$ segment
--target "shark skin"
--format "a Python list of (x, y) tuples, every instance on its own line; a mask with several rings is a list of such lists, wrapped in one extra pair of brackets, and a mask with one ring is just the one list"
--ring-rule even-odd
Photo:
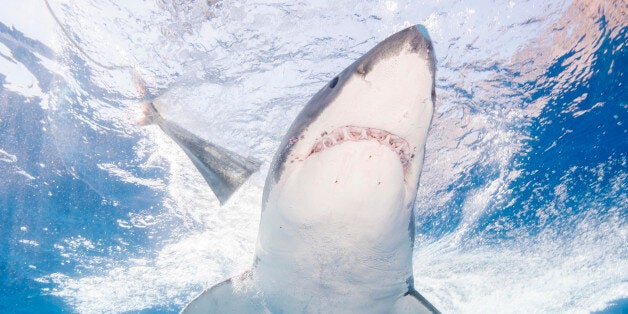
[(413, 211), (424, 155), (426, 141), (435, 103), (435, 61), (433, 47), (425, 27), (418, 25), (401, 31), (385, 39), (333, 79), (314, 96), (297, 117), (285, 136), (271, 165), (264, 188), (261, 218), (254, 263), (250, 270), (206, 290), (183, 309), (184, 313), (439, 313), (437, 309), (415, 290), (412, 263), (415, 225)]

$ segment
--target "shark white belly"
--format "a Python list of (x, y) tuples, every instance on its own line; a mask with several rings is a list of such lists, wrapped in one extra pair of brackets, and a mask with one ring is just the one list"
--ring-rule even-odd
[(412, 258), (414, 235), (413, 207), (423, 160), (425, 143), (433, 112), (435, 63), (432, 45), (423, 26), (415, 26), (404, 30), (386, 39), (342, 72), (313, 97), (296, 119), (285, 137), (273, 162), (265, 185), (261, 220), (254, 266), (241, 276), (228, 280), (205, 291), (185, 308), (183, 312), (240, 313), (432, 313), (439, 312), (414, 289)]

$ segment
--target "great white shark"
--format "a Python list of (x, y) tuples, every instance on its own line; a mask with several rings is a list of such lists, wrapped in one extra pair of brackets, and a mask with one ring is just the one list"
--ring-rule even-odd
[(425, 28), (419, 25), (400, 31), (381, 42), (324, 86), (303, 109), (287, 132), (274, 158), (265, 183), (259, 232), (253, 266), (250, 270), (207, 289), (184, 308), (182, 313), (438, 313), (437, 309), (418, 293), (414, 285), (412, 261), (415, 228), (413, 210), (435, 98), (435, 63), (433, 46)]

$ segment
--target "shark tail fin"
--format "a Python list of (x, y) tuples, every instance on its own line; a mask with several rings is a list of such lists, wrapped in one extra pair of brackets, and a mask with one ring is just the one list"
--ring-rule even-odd
[(187, 305), (181, 312), (183, 314), (209, 313), (267, 313), (260, 298), (252, 289), (248, 288), (248, 272), (240, 276), (222, 282), (204, 291)]
[(409, 291), (394, 304), (392, 313), (399, 314), (411, 313), (432, 314), (440, 314), (441, 312), (437, 310), (434, 306), (415, 290), (412, 287)]

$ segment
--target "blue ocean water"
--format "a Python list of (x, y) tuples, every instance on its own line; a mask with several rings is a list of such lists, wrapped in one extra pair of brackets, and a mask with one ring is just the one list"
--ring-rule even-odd
[[(504, 197), (491, 201), (489, 206), (495, 209), (485, 214), (471, 233), (482, 241), (497, 241), (509, 237), (508, 232), (523, 228), (527, 234), (537, 234), (549, 225), (562, 233), (575, 226), (574, 222), (594, 216), (598, 218), (616, 214), (623, 220), (627, 219), (625, 186), (626, 182), (626, 154), (628, 150), (628, 113), (626, 101), (627, 91), (624, 70), (627, 66), (626, 27), (615, 29), (613, 35), (602, 15), (594, 24), (601, 30), (590, 55), (584, 55), (574, 48), (553, 61), (540, 77), (521, 83), (523, 107), (542, 99), (547, 102), (540, 114), (522, 125), (515, 126), (526, 131), (528, 138), (522, 142), (523, 146), (510, 163), (510, 167), (522, 173), (507, 185), (508, 193)], [(478, 163), (468, 169), (469, 174), (452, 183), (449, 187), (456, 190), (456, 195), (445, 206), (449, 208), (461, 208), (472, 190), (483, 186), (500, 175), (500, 170), (492, 163)], [(441, 235), (455, 230), (462, 218), (456, 210), (444, 210), (423, 222), (424, 233)], [(572, 71), (571, 66), (585, 58), (589, 59), (585, 67)], [(559, 79), (566, 71), (573, 78), (566, 81)], [(520, 74), (513, 70), (508, 75), (516, 79)], [(447, 219), (441, 218), (444, 211)]]
[(140, 69), (150, 88), (170, 105), (172, 118), (210, 139), (248, 152), (267, 164), (228, 206), (220, 208), (176, 145), (154, 129), (139, 127), (132, 118), (139, 113), (138, 98), (128, 71), (107, 70), (93, 63), (66, 38), (43, 4), (29, 4), (39, 19), (36, 28), (27, 13), (0, 14), (0, 313), (130, 312), (175, 313), (200, 290), (239, 271), (248, 264), (254, 245), (261, 190), (266, 167), (287, 125), (316, 89), (367, 49), (405, 23), (425, 23), (434, 41), (438, 58), (437, 106), (417, 202), (416, 287), (443, 312), (589, 312), (618, 313), (627, 312), (628, 130), (628, 92), (625, 78), (628, 24), (621, 3), (565, 2), (553, 6), (533, 1), (509, 5), (485, 1), (470, 7), (451, 1), (416, 3), (396, 1), (356, 3), (349, 1), (338, 7), (324, 1), (295, 5), (248, 2), (248, 7), (229, 3), (184, 2), (177, 4), (129, 2), (128, 7), (110, 3), (51, 3), (75, 41), (99, 63), (110, 65), (130, 64)]

